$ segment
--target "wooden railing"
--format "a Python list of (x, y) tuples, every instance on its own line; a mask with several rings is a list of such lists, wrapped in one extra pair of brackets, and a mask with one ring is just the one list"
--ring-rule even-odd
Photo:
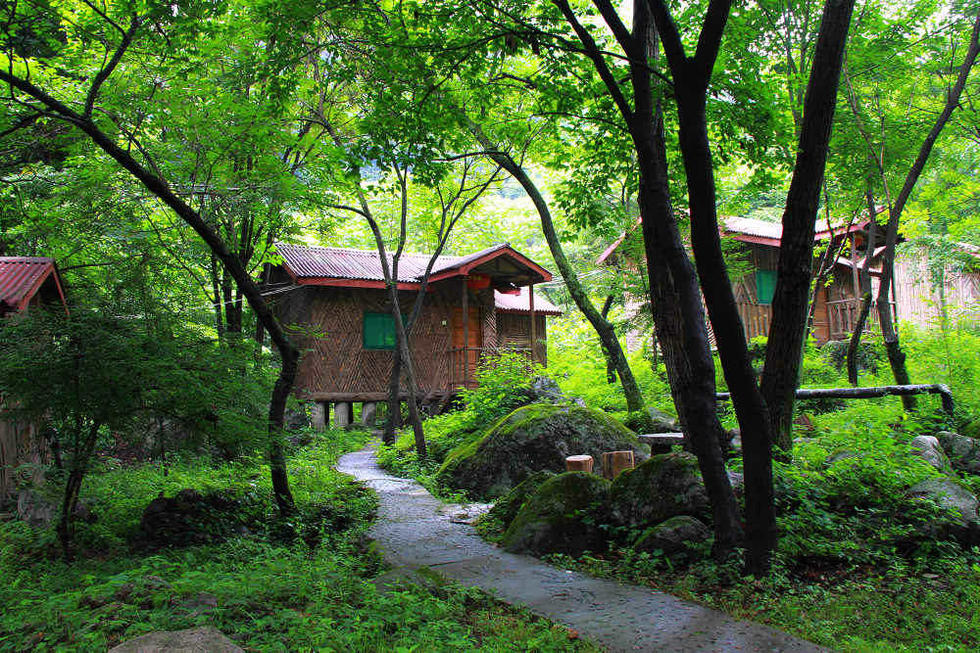
[[(828, 301), (826, 305), (828, 316), (830, 340), (842, 340), (853, 332), (860, 312), (862, 301), (859, 297)], [(873, 300), (865, 326), (865, 331), (869, 333), (880, 333), (880, 325), (876, 303)], [(893, 317), (895, 313), (895, 302), (890, 302)]]

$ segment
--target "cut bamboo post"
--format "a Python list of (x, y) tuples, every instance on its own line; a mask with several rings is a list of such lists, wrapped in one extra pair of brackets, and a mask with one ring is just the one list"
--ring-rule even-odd
[(604, 477), (610, 480), (615, 479), (621, 472), (635, 467), (635, 458), (633, 450), (618, 451), (604, 452), (602, 455), (602, 469)]
[(566, 457), (566, 470), (570, 472), (575, 471), (579, 471), (589, 473), (593, 472), (594, 460), (591, 455), (574, 455)]

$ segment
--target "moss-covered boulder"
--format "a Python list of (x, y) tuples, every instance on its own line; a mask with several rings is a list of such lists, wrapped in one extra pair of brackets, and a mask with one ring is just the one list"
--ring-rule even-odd
[(584, 551), (603, 551), (607, 546), (607, 540), (599, 525), (608, 521), (608, 506), (610, 482), (602, 477), (582, 472), (567, 472), (551, 478), (540, 485), (524, 504), (504, 534), (501, 542), (505, 549), (512, 552), (529, 552), (535, 554), (558, 553), (580, 556)]
[(651, 434), (677, 432), (680, 430), (677, 419), (653, 407), (646, 407), (640, 410), (628, 413), (624, 421), (624, 425), (639, 434)]
[(499, 499), (486, 515), (485, 519), (495, 521), (501, 529), (506, 529), (512, 522), (529, 497), (533, 495), (544, 482), (554, 477), (554, 473), (550, 471), (541, 471), (533, 474), (516, 486), (510, 492)]
[(678, 515), (644, 531), (634, 544), (633, 549), (640, 552), (651, 552), (658, 550), (669, 556), (685, 553), (688, 549), (690, 544), (697, 544), (707, 541), (711, 535), (710, 529), (702, 522), (696, 518), (686, 515)]
[(611, 490), (611, 505), (614, 517), (620, 523), (634, 527), (654, 525), (678, 515), (709, 516), (709, 502), (696, 459), (691, 453), (683, 452), (655, 455), (635, 468), (624, 472), (614, 480)]
[(565, 468), (565, 458), (570, 455), (589, 454), (595, 459), (595, 473), (601, 473), (601, 452), (632, 449), (640, 460), (647, 458), (648, 448), (639, 442), (635, 435), (616, 420), (602, 412), (578, 406), (534, 404), (520, 408), (503, 418), (482, 436), (455, 449), (448, 455), (438, 474), (438, 483), (468, 492), (471, 496), (492, 498), (503, 495), (534, 473), (540, 471), (562, 472)]

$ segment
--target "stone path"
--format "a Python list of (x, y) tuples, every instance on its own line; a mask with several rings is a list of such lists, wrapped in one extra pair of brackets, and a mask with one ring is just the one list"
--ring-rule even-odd
[(610, 651), (733, 651), (752, 652), (763, 651), (798, 652), (823, 651), (820, 647), (771, 628), (732, 617), (651, 589), (592, 577), (554, 567), (532, 557), (508, 553), (482, 540), (470, 525), (450, 520), (459, 508), (444, 505), (413, 480), (392, 477), (377, 466), (373, 447), (341, 457), (336, 469), (355, 477), (377, 492), (380, 499), (378, 519), (368, 534), (377, 541), (386, 559), (396, 570), (426, 567), (463, 585), (478, 587), (511, 604), (523, 605), (535, 613), (575, 630)]

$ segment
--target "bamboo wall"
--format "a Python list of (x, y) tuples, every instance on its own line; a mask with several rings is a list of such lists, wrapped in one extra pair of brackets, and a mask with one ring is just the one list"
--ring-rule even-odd
[[(499, 331), (499, 348), (526, 352), (530, 352), (530, 315), (517, 313), (497, 313), (497, 323)], [(543, 365), (547, 365), (547, 346), (546, 317), (542, 315), (536, 315), (536, 338), (534, 358)]]
[[(362, 328), (364, 312), (391, 312), (386, 290), (334, 287), (304, 286), (289, 293), (277, 303), (277, 309), (302, 354), (296, 381), (297, 395), (323, 400), (346, 401), (371, 400), (363, 396), (387, 392), (393, 356), (393, 351), (364, 349)], [(460, 329), (462, 283), (436, 284), (426, 298), (422, 313), (410, 336), (417, 383), (420, 393), (443, 393), (462, 383), (462, 374), (454, 380), (452, 347), (454, 330)], [(487, 347), (487, 336), (496, 339), (497, 326), (492, 302), (492, 293), (469, 291), (468, 302), (471, 310), (476, 312), (478, 329), (470, 329), (471, 345)], [(402, 290), (399, 300), (405, 314), (410, 310), (417, 293)], [(472, 380), (477, 356), (470, 361), (469, 373)]]
[[(10, 495), (16, 490), (17, 480), (13, 468), (26, 463), (33, 463), (40, 464), (45, 462), (44, 452), (40, 447), (35, 436), (36, 430), (31, 424), (11, 419), (0, 418), (0, 497)], [(35, 480), (40, 475), (34, 474)]]
[[(895, 290), (898, 316), (900, 320), (910, 322), (922, 327), (935, 326), (940, 323), (942, 316), (942, 302), (939, 289), (934, 288), (930, 280), (927, 268), (927, 260), (925, 256), (914, 256), (900, 251), (895, 263)], [(950, 269), (945, 272), (945, 283), (942, 290), (948, 318), (952, 320), (969, 319), (980, 320), (980, 272), (958, 272)]]

